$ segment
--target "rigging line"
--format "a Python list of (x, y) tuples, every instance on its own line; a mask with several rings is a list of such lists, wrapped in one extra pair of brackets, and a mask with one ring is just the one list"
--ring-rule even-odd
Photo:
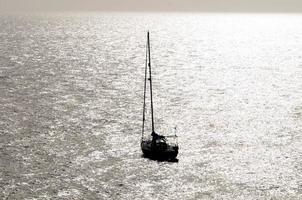
[(146, 96), (146, 89), (147, 75), (147, 71), (148, 53), (147, 55), (148, 46), (147, 48), (148, 42), (146, 45), (146, 51), (145, 66), (145, 71), (144, 86), (144, 95), (143, 110), (143, 117), (142, 132), (142, 140), (143, 138), (144, 133), (145, 117), (146, 101), (145, 102)]
[(150, 41), (149, 30), (148, 32), (148, 36), (147, 34), (148, 40), (147, 39), (148, 43), (148, 50), (149, 64), (148, 62), (149, 68), (149, 75), (150, 87), (150, 91), (151, 105), (151, 109), (152, 125), (152, 133), (154, 133), (154, 122), (153, 107), (153, 103), (152, 88), (152, 84), (151, 69), (151, 58), (150, 45)]

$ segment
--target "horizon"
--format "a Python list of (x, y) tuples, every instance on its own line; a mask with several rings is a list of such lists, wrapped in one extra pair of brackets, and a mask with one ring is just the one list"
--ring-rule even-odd
[(259, 0), (252, 1), (246, 0), (227, 0), (222, 3), (218, 0), (204, 0), (200, 1), (196, 0), (161, 0), (155, 0), (151, 2), (144, 0), (86, 0), (88, 1), (80, 0), (30, 0), (20, 2), (17, 0), (0, 0), (0, 12), (33, 12), (37, 11), (56, 12), (68, 11), (85, 12), (96, 12), (100, 11), (105, 12), (194, 12), (217, 13), (302, 13), (302, 1), (296, 0), (267, 0), (263, 1)]

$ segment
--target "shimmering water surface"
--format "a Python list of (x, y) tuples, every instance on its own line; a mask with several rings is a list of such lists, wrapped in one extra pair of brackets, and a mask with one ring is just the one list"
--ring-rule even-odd
[[(0, 15), (0, 199), (201, 199), (302, 199), (302, 19), (302, 15), (268, 14), (157, 14), (102, 13), (58, 14)], [(146, 30), (151, 30), (152, 55), (154, 70), (154, 93), (156, 128), (159, 132), (170, 132), (177, 124), (180, 149), (177, 163), (151, 161), (141, 157), (140, 142), (142, 111)]]

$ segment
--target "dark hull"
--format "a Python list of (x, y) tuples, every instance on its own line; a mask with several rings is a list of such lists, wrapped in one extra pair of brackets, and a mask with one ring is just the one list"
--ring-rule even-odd
[(163, 146), (151, 145), (153, 144), (149, 141), (144, 141), (141, 143), (141, 147), (144, 157), (145, 157), (157, 160), (175, 160), (178, 154), (178, 146), (171, 146), (167, 144), (164, 148)]
[(177, 157), (178, 153), (178, 151), (168, 152), (162, 152), (146, 150), (142, 149), (142, 150), (144, 157), (155, 159), (163, 160), (170, 159), (175, 159)]

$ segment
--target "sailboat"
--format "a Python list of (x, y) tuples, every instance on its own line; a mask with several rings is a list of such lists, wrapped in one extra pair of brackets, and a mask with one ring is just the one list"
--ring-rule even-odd
[[(141, 143), (141, 148), (144, 156), (152, 159), (171, 160), (176, 159), (179, 149), (178, 145), (176, 131), (174, 135), (166, 136), (159, 134), (155, 132), (154, 115), (153, 103), (152, 88), (152, 84), (151, 63), (150, 40), (150, 35), (148, 31), (147, 36), (146, 58), (145, 69), (144, 91), (143, 114), (142, 132)], [(148, 135), (148, 137), (145, 137), (146, 115), (146, 93), (147, 84), (149, 84), (150, 91), (151, 111), (151, 124), (152, 130), (151, 135)]]

